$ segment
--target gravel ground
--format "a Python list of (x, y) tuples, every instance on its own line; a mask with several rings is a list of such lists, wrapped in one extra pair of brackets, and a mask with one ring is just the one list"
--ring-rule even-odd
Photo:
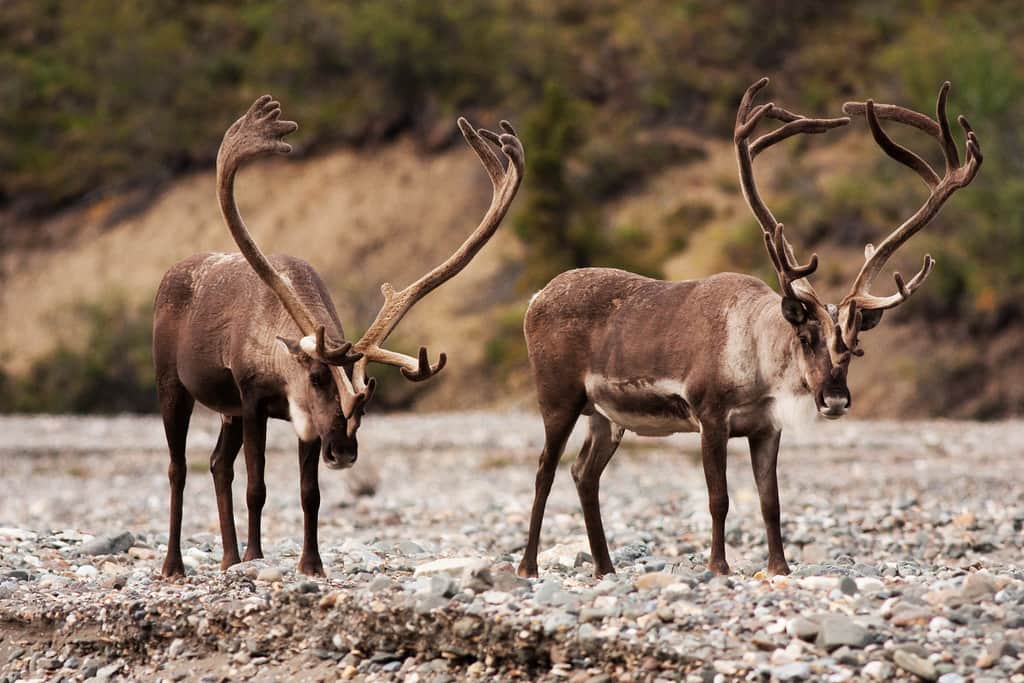
[[(732, 577), (713, 578), (704, 569), (711, 528), (696, 438), (642, 439), (628, 436), (603, 477), (603, 512), (618, 575), (594, 580), (579, 505), (566, 466), (556, 479), (542, 536), (541, 579), (528, 582), (513, 575), (525, 538), (541, 432), (539, 418), (526, 414), (461, 413), (368, 418), (361, 432), (361, 460), (350, 473), (321, 470), (321, 548), (329, 579), (312, 581), (294, 573), (301, 542), (297, 457), (288, 425), (276, 424), (271, 434), (263, 544), (268, 558), (220, 572), (219, 532), (208, 455), (215, 442), (217, 423), (210, 415), (197, 415), (191, 436), (184, 527), (187, 579), (170, 581), (158, 576), (166, 543), (167, 459), (159, 420), (147, 418), (0, 417), (0, 680), (158, 679), (449, 680), (857, 680), (1024, 681), (1024, 491), (1020, 479), (1024, 424), (828, 422), (784, 438), (780, 469), (784, 532), (793, 576), (765, 578), (766, 545), (744, 444), (737, 440), (730, 462), (731, 509), (727, 529)], [(236, 520), (244, 537), (244, 467), (236, 478)], [(379, 476), (375, 496), (353, 494)]]

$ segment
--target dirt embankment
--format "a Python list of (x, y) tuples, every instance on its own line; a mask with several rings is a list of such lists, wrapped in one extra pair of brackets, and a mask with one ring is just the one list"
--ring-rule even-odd
[[(380, 283), (402, 287), (450, 254), (477, 224), (490, 198), (490, 185), (475, 156), (460, 143), (441, 153), (422, 154), (410, 139), (363, 151), (336, 151), (308, 160), (263, 160), (242, 171), (237, 186), (240, 207), (254, 235), (266, 251), (292, 254), (309, 260), (327, 280), (348, 334), (355, 335), (372, 320), (381, 302)], [(164, 270), (192, 252), (235, 249), (218, 213), (212, 172), (201, 172), (176, 180), (154, 201), (125, 216), (131, 198), (115, 197), (32, 226), (32, 237), (0, 253), (0, 366), (16, 374), (53, 348), (56, 338), (76, 338), (61, 312), (78, 304), (119, 299), (130, 305), (151, 301)], [(532, 408), (532, 385), (517, 322), (530, 294), (519, 283), (524, 252), (512, 229), (521, 197), (497, 234), (463, 273), (418, 304), (388, 342), (395, 349), (412, 353), (420, 345), (448, 353), (451, 362), (439, 378), (418, 388), (417, 406), (430, 410), (507, 405)], [(1018, 352), (1024, 332), (1012, 328), (981, 340), (967, 338), (946, 326), (907, 321), (905, 313), (896, 310), (862, 339), (868, 356), (855, 360), (849, 379), (857, 417), (994, 416), (1024, 404), (1024, 362)], [(756, 231), (735, 179), (735, 163), (730, 145), (705, 140), (703, 159), (667, 168), (603, 208), (609, 226), (636, 226), (653, 234), (695, 213), (712, 217), (685, 232), (685, 248), (667, 256), (662, 268), (669, 279), (694, 278), (729, 269), (763, 268), (768, 264), (755, 234), (747, 240), (744, 230)], [(811, 149), (800, 157), (800, 167), (825, 197), (850, 174), (850, 159), (864, 153), (853, 138)], [(855, 239), (849, 244), (813, 244), (824, 265), (814, 284), (827, 300), (839, 300), (862, 262), (861, 245)], [(793, 158), (769, 154), (758, 171), (763, 190), (774, 203), (794, 202), (785, 171)], [(909, 247), (892, 264), (907, 273), (917, 268), (919, 250)], [(801, 254), (808, 251), (809, 226), (793, 225), (788, 229)], [(875, 241), (891, 226), (878, 226)], [(893, 286), (886, 275), (878, 287)]]

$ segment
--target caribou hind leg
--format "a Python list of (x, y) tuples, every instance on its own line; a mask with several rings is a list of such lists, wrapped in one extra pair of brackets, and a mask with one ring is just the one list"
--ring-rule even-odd
[(243, 423), (240, 417), (224, 416), (218, 441), (211, 457), (210, 467), (214, 482), (216, 493), (223, 552), (221, 568), (225, 569), (240, 562), (234, 518), (232, 491), (232, 484), (234, 476), (234, 464), (243, 441)]
[(248, 511), (248, 530), (247, 547), (244, 557), (245, 561), (263, 558), (261, 542), (261, 517), (266, 498), (265, 469), (265, 449), (267, 416), (261, 412), (253, 411), (243, 417), (243, 444), (247, 475), (246, 499)]
[(578, 458), (572, 466), (572, 472), (583, 511), (589, 541), (595, 565), (595, 576), (599, 577), (615, 572), (609, 553), (600, 512), (599, 493), (600, 477), (621, 441), (624, 431), (622, 427), (614, 425), (605, 417), (595, 412), (589, 419), (589, 434)]
[(320, 493), (318, 479), (318, 470), (321, 440), (317, 439), (307, 443), (299, 441), (300, 489), (300, 496), (304, 519), (304, 533), (302, 553), (297, 567), (301, 573), (314, 576), (324, 576), (324, 570), (318, 547), (317, 529), (320, 500)]
[(186, 478), (186, 439), (194, 403), (194, 399), (178, 380), (158, 382), (158, 394), (170, 458), (168, 473), (170, 488), (170, 514), (167, 552), (162, 570), (165, 576), (184, 576), (185, 570), (181, 554), (181, 531), (183, 508), (183, 495)]
[(564, 401), (557, 409), (545, 410), (542, 403), (542, 412), (545, 429), (545, 442), (540, 458), (535, 483), (535, 495), (530, 518), (528, 541), (517, 574), (523, 577), (538, 577), (537, 556), (541, 529), (545, 508), (559, 460), (563, 452), (567, 440), (580, 414), (582, 406), (582, 399), (569, 403)]

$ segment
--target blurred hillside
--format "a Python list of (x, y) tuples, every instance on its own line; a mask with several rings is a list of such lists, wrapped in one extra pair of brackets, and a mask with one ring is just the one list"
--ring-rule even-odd
[[(736, 104), (745, 86), (764, 73), (773, 77), (767, 98), (811, 115), (840, 116), (843, 101), (871, 97), (932, 112), (939, 83), (951, 79), (950, 114), (967, 114), (986, 151), (983, 171), (895, 261), (903, 272), (913, 272), (926, 250), (939, 261), (927, 285), (865, 338), (866, 358), (856, 362), (851, 383), (858, 415), (994, 417), (1024, 412), (1024, 151), (1019, 125), (1024, 110), (1024, 17), (1012, 2), (763, 2), (489, 1), (221, 2), (8, 0), (0, 6), (0, 307), (0, 410), (145, 410), (153, 407), (148, 348), (149, 306), (160, 276), (174, 261), (196, 251), (232, 248), (213, 199), (212, 164), (222, 132), (261, 92), (272, 92), (299, 126), (292, 160), (264, 162), (243, 171), (238, 188), (243, 213), (263, 247), (307, 258), (327, 277), (350, 336), (370, 322), (379, 302), (379, 282), (405, 284), (454, 248), (475, 224), (489, 199), (489, 183), (453, 127), (459, 113), (484, 126), (509, 117), (524, 136), (528, 160), (526, 183), (505, 226), (465, 273), (428, 298), (399, 328), (393, 345), (407, 351), (424, 342), (453, 357), (443, 376), (420, 389), (387, 376), (382, 404), (438, 408), (530, 400), (520, 322), (528, 295), (559, 270), (580, 265), (614, 265), (677, 280), (728, 269), (756, 273), (774, 285), (758, 229), (740, 195), (729, 141)], [(863, 243), (879, 240), (922, 203), (926, 190), (912, 172), (883, 156), (859, 119), (845, 131), (783, 144), (757, 160), (760, 186), (800, 252), (822, 256), (816, 287), (839, 298), (861, 264)], [(937, 160), (934, 141), (896, 129), (893, 136)]]

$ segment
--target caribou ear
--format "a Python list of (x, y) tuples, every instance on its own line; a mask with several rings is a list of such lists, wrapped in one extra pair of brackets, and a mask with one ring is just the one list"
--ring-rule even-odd
[(301, 340), (293, 340), (278, 336), (277, 338), (277, 344), (284, 350), (294, 356), (298, 357), (307, 355), (300, 344)]
[(781, 306), (783, 315), (788, 322), (794, 326), (799, 326), (806, 322), (808, 315), (807, 311), (803, 303), (794, 297), (783, 296)]
[(864, 331), (869, 330), (878, 325), (884, 312), (884, 309), (871, 309), (867, 310), (861, 309), (860, 311), (862, 318), (861, 320), (860, 331)]

